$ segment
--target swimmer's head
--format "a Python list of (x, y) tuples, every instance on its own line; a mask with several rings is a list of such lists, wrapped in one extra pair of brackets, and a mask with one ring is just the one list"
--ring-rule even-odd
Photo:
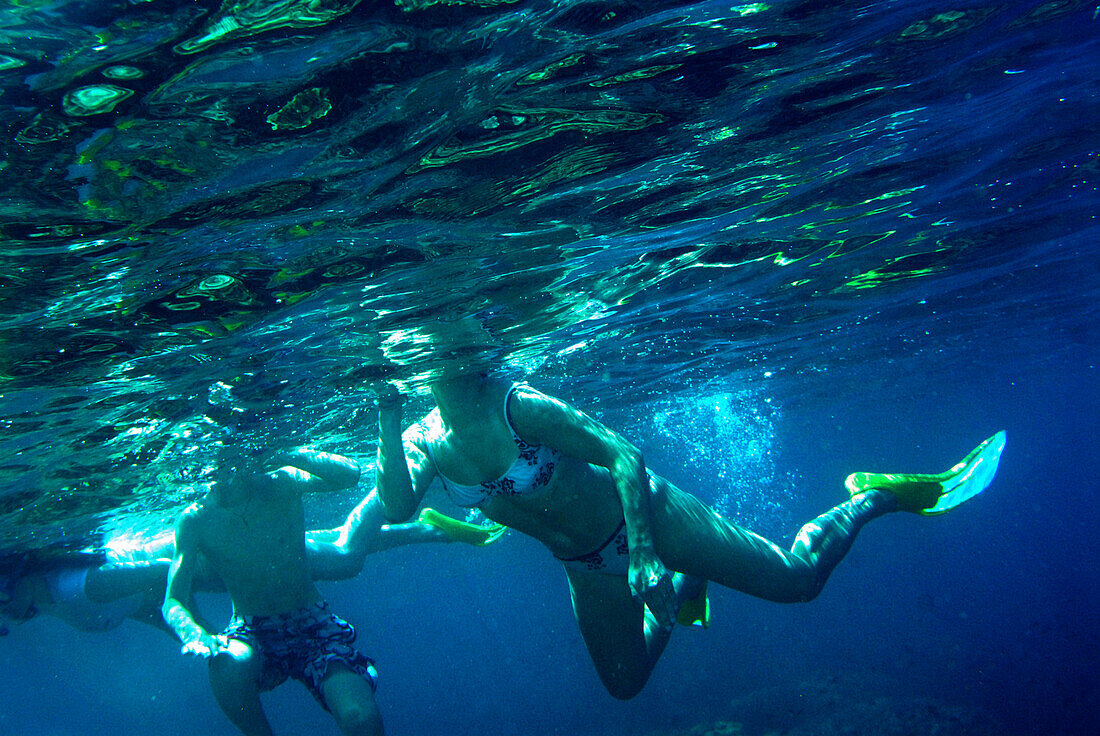
[(264, 473), (274, 470), (277, 466), (273, 461), (276, 454), (269, 448), (260, 445), (243, 436), (237, 437), (230, 436), (224, 440), (217, 453), (211, 479), (210, 489), (220, 489), (218, 493), (223, 493), (243, 483), (249, 483)]
[(211, 470), (214, 483), (222, 483), (231, 478), (260, 473), (266, 469), (272, 455), (267, 445), (265, 414), (262, 407), (249, 406), (238, 396), (243, 387), (247, 388), (252, 375), (246, 375), (229, 382), (219, 381), (208, 387), (206, 403), (206, 418), (216, 429), (209, 441), (217, 448)]
[(499, 369), (506, 354), (504, 342), (491, 332), (478, 317), (467, 316), (452, 320), (436, 320), (425, 322), (415, 327), (389, 332), (382, 346), (386, 359), (392, 363), (417, 369), (413, 382), (418, 383), (463, 375), (478, 374), (487, 375)]

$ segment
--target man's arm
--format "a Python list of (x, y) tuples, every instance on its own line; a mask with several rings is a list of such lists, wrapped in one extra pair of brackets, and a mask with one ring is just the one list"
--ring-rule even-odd
[(165, 598), (162, 608), (162, 615), (167, 625), (177, 636), (183, 644), (181, 651), (185, 654), (192, 654), (203, 657), (211, 657), (224, 648), (224, 643), (206, 631), (199, 623), (186, 603), (192, 601), (192, 590), (199, 552), (195, 527), (197, 510), (192, 506), (182, 514), (177, 524), (175, 533), (176, 551), (169, 570)]
[(354, 460), (341, 455), (305, 448), (299, 448), (277, 458), (281, 464), (301, 469), (328, 485), (330, 490), (336, 490), (356, 487), (360, 478), (360, 467)]

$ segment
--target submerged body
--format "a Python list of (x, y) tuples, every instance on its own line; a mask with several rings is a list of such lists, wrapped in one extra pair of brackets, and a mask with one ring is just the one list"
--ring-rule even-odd
[[(374, 671), (371, 661), (353, 649), (354, 629), (330, 612), (311, 580), (306, 552), (302, 491), (311, 488), (334, 488), (346, 485), (341, 479), (329, 481), (296, 467), (286, 466), (272, 473), (236, 476), (217, 484), (204, 500), (184, 511), (176, 527), (176, 553), (170, 570), (163, 610), (165, 620), (183, 642), (183, 652), (209, 658), (211, 683), (220, 707), (244, 734), (262, 736), (273, 733), (258, 698), (261, 691), (278, 685), (289, 676), (302, 681), (347, 734), (381, 734), (381, 718), (374, 700)], [(223, 634), (212, 634), (198, 620), (188, 604), (200, 554), (224, 582), (232, 601), (233, 619)]]
[(563, 402), (531, 388), (459, 372), (437, 381), (431, 388), (438, 408), (403, 433), (399, 401), (390, 401), (380, 414), (379, 491), (391, 521), (411, 516), (437, 475), (456, 502), (475, 505), (489, 518), (541, 541), (566, 567), (576, 619), (598, 673), (612, 696), (630, 699), (642, 689), (669, 638), (671, 627), (684, 607), (704, 595), (707, 580), (759, 597), (780, 602), (808, 601), (815, 598), (865, 522), (899, 508), (899, 488), (862, 488), (849, 499), (804, 526), (789, 551), (731, 522), (693, 496), (646, 469), (642, 455), (627, 439)]
[[(27, 560), (16, 560), (0, 578), (0, 620), (24, 622), (40, 614), (52, 616), (84, 632), (106, 632), (131, 619), (168, 631), (161, 613), (168, 573), (175, 550), (175, 531), (167, 530), (147, 540), (109, 539), (100, 553), (77, 554), (43, 567)], [(366, 556), (392, 547), (420, 543), (461, 541), (476, 545), (487, 544), (499, 537), (501, 530), (466, 524), (429, 510), (413, 523), (386, 525), (376, 491), (371, 493), (359, 504), (340, 528), (308, 531), (305, 536), (307, 561), (312, 580), (339, 580), (353, 577), (361, 571)], [(358, 483), (359, 469), (355, 462), (343, 456), (302, 448), (283, 458), (289, 464), (318, 476), (337, 474), (342, 479), (339, 487), (349, 489)], [(193, 582), (194, 591), (225, 592), (226, 586), (201, 558)]]

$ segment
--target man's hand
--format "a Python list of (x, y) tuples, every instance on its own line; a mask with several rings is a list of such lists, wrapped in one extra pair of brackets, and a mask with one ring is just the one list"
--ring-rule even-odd
[(230, 644), (228, 638), (223, 635), (212, 635), (204, 633), (182, 645), (181, 654), (207, 659), (212, 658), (221, 652), (230, 650)]
[(662, 628), (671, 629), (675, 622), (678, 611), (677, 598), (672, 576), (654, 550), (650, 549), (630, 549), (629, 584), (633, 596), (645, 604)]

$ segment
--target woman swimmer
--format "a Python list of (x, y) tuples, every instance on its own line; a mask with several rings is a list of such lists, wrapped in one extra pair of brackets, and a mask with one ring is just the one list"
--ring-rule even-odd
[[(389, 521), (410, 519), (436, 476), (456, 504), (479, 508), (488, 518), (540, 540), (565, 566), (578, 625), (602, 682), (613, 697), (627, 700), (642, 690), (669, 638), (673, 623), (707, 623), (706, 580), (758, 597), (779, 602), (809, 601), (817, 595), (865, 522), (895, 510), (939, 514), (988, 486), (1004, 443), (1003, 432), (990, 439), (949, 472), (937, 476), (852, 474), (847, 483), (852, 497), (802, 527), (789, 551), (727, 520), (692, 495), (648, 470), (638, 449), (619, 434), (566, 403), (529, 387), (489, 376), (489, 360), (475, 366), (445, 365), (429, 386), (437, 408), (402, 433), (402, 396), (389, 385), (379, 385), (380, 431), (377, 487)], [(446, 354), (470, 356), (478, 351), (454, 345), (453, 334)]]

